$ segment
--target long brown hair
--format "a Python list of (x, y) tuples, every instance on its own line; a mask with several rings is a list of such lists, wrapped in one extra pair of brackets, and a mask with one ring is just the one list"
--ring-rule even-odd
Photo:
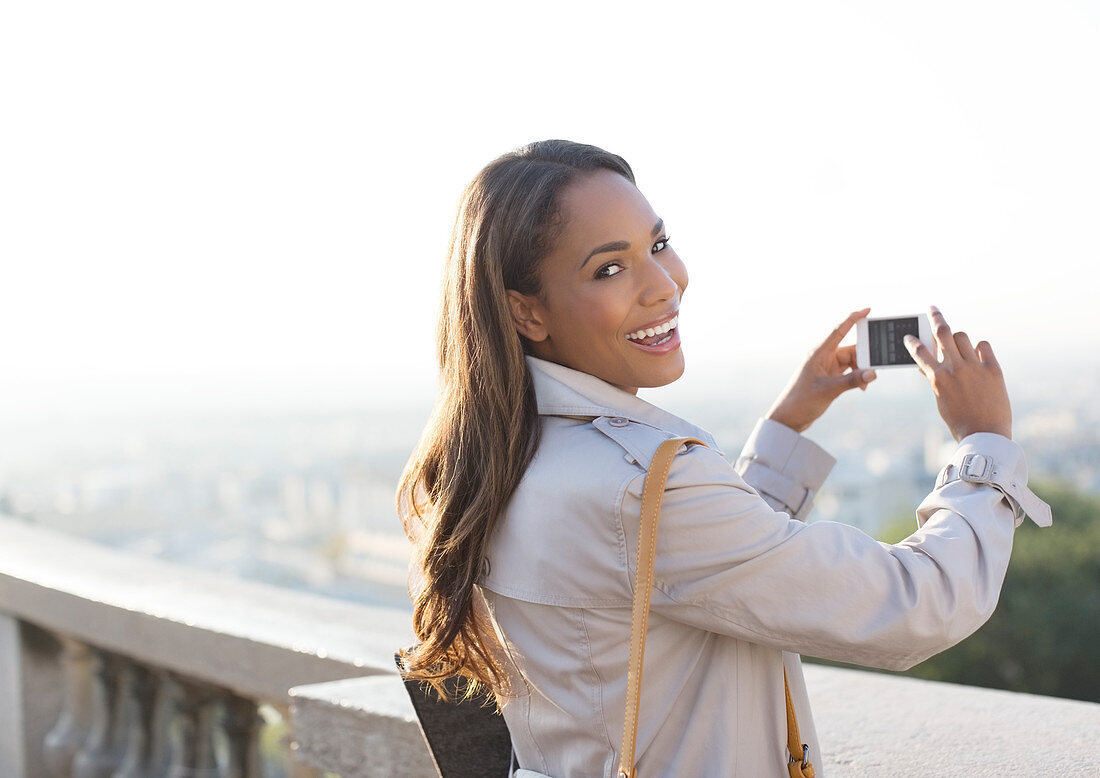
[(506, 297), (508, 288), (526, 294), (539, 294), (539, 265), (561, 230), (561, 195), (583, 173), (606, 168), (634, 181), (633, 172), (624, 159), (596, 147), (562, 140), (534, 142), (496, 159), (480, 171), (464, 191), (450, 241), (437, 339), (441, 384), (439, 398), (417, 448), (406, 465), (397, 493), (398, 509), (408, 536), (416, 545), (416, 563), (420, 579), (414, 587), (414, 630), (421, 643), (402, 656), (406, 677), (428, 681), (442, 693), (445, 678), (463, 676), (468, 695), (485, 685), (500, 694), (507, 680), (494, 630), (476, 604), (475, 587), (486, 566), (490, 539), (502, 513), (531, 460), (538, 443), (539, 423), (532, 381), (524, 359), (525, 347), (515, 328)]

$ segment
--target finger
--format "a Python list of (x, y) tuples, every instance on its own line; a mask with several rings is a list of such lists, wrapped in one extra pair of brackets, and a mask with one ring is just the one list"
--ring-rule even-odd
[(866, 308), (861, 310), (853, 312), (838, 325), (821, 344), (820, 349), (831, 351), (835, 350), (840, 344), (843, 339), (859, 319), (863, 318), (870, 312), (870, 308)]
[(987, 341), (981, 341), (976, 348), (977, 355), (983, 364), (987, 365), (994, 368), (999, 371), (1002, 370), (991, 346)]
[(851, 345), (840, 347), (836, 352), (837, 361), (841, 369), (850, 369), (854, 370), (858, 368), (857, 361), (856, 346)]
[(930, 306), (933, 334), (944, 356), (944, 361), (949, 363), (961, 359), (950, 328), (942, 314), (936, 306)]
[(877, 372), (872, 370), (861, 371), (861, 380), (858, 388), (862, 391), (865, 391), (868, 385), (872, 382), (877, 379)]
[(964, 332), (959, 332), (954, 334), (953, 338), (961, 358), (966, 361), (973, 361), (977, 359), (977, 356), (968, 335)]
[(938, 365), (935, 358), (926, 346), (917, 338), (908, 333), (904, 338), (904, 343), (913, 359), (916, 363), (920, 371), (925, 377), (930, 379), (935, 369)]

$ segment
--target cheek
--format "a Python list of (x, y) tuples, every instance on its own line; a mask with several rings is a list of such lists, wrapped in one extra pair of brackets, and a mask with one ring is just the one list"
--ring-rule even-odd
[(595, 338), (617, 337), (625, 326), (631, 309), (629, 298), (621, 288), (612, 289), (609, 284), (607, 288), (595, 290), (577, 295), (564, 313), (572, 324), (575, 337), (590, 344)]
[(598, 300), (594, 300), (589, 314), (593, 322), (608, 335), (618, 335), (620, 330), (624, 329), (632, 311), (633, 297), (627, 291), (625, 284), (603, 295)]

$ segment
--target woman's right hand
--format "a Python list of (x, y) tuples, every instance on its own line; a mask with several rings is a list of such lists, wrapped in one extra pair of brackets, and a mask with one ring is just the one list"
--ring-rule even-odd
[(942, 360), (937, 360), (924, 344), (911, 335), (906, 336), (906, 345), (921, 372), (928, 380), (936, 397), (939, 412), (956, 441), (976, 432), (992, 432), (1011, 438), (1011, 407), (1002, 371), (988, 342), (982, 340), (975, 349), (965, 332), (953, 333), (938, 308), (931, 307), (931, 317), (934, 336), (942, 353)]

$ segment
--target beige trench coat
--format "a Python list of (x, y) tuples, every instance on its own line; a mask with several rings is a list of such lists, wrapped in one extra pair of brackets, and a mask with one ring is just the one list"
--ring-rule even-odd
[[(801, 731), (819, 775), (822, 762), (798, 654), (903, 670), (963, 639), (987, 620), (996, 604), (1010, 555), (1016, 516), (1006, 497), (992, 487), (956, 481), (933, 491), (916, 510), (920, 530), (897, 546), (884, 545), (845, 523), (802, 523), (834, 460), (812, 442), (779, 423), (761, 420), (734, 467), (724, 460), (709, 433), (592, 376), (529, 357), (542, 425), (541, 444), (494, 537), (481, 590), (513, 662), (514, 688), (503, 709), (520, 766), (561, 778), (615, 775), (621, 741), (640, 500), (646, 466), (661, 440), (689, 434), (708, 442), (676, 456), (662, 508), (636, 755), (641, 776), (785, 776), (786, 769), (783, 669), (787, 669)], [(963, 440), (951, 462), (970, 452), (982, 453), (1026, 483), (1026, 464), (1017, 444), (997, 434), (975, 434)]]

